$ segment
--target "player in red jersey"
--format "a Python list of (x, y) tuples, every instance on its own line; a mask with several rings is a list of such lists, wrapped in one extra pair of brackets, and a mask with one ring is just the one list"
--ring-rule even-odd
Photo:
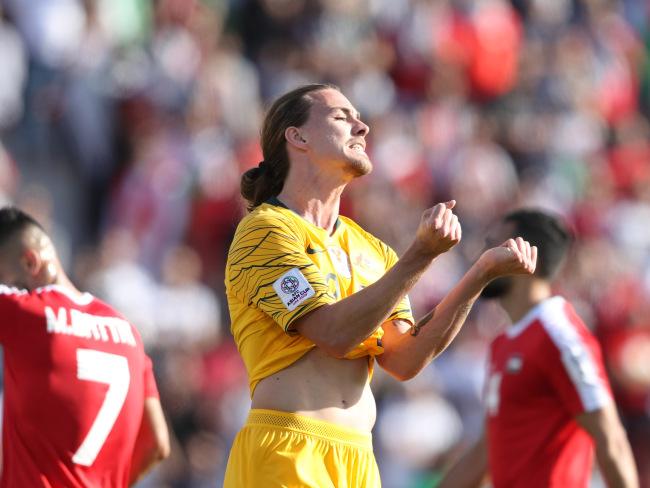
[(149, 358), (145, 355), (140, 337), (135, 328), (109, 306), (89, 294), (78, 291), (63, 271), (52, 242), (39, 224), (27, 214), (13, 207), (0, 208), (0, 284), (0, 342), (4, 348), (4, 390), (1, 487), (124, 487), (134, 482), (169, 451), (168, 435)]
[(513, 323), (491, 344), (488, 376), (485, 390), (486, 418), (485, 435), (447, 473), (440, 486), (458, 488), (479, 486), (488, 472), (494, 488), (533, 488), (537, 487), (584, 488), (588, 486), (592, 469), (594, 448), (600, 470), (609, 487), (638, 487), (637, 474), (627, 437), (612, 399), (599, 345), (570, 304), (564, 298), (552, 295), (551, 282), (566, 254), (571, 240), (570, 233), (557, 217), (536, 210), (520, 210), (506, 215), (489, 241), (519, 235), (538, 247), (538, 263), (534, 275), (500, 278), (486, 288), (481, 296), (497, 299)]

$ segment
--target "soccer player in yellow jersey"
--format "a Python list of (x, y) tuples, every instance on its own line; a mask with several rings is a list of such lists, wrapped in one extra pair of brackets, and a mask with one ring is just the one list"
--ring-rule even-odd
[(461, 240), (461, 226), (453, 213), (454, 201), (439, 204), (425, 211), (410, 247), (399, 260), (388, 246), (365, 231), (351, 220), (339, 215), (340, 196), (348, 182), (371, 171), (372, 165), (364, 149), (369, 128), (347, 98), (335, 87), (328, 85), (306, 85), (283, 95), (272, 105), (265, 118), (262, 134), (263, 163), (243, 174), (241, 188), (251, 211), (240, 223), (230, 249), (225, 279), (233, 334), (249, 373), (252, 408), (245, 426), (236, 437), (230, 453), (225, 481), (226, 488), (327, 487), (379, 487), (380, 480), (372, 449), (370, 433), (375, 420), (375, 404), (370, 385), (374, 362), (401, 381), (412, 378), (453, 340), (482, 289), (495, 277), (513, 274), (531, 274), (535, 269), (536, 249), (520, 238), (510, 240), (485, 252), (434, 310), (415, 322), (406, 295), (430, 263)]

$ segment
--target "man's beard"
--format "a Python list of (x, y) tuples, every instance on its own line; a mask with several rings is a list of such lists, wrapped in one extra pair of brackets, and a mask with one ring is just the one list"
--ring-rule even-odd
[(366, 175), (372, 172), (372, 165), (361, 162), (355, 161), (356, 162), (349, 163), (347, 167), (348, 172), (355, 178), (361, 177)]
[(480, 297), (488, 299), (500, 298), (508, 293), (512, 287), (513, 283), (512, 277), (500, 277), (490, 282), (482, 291)]

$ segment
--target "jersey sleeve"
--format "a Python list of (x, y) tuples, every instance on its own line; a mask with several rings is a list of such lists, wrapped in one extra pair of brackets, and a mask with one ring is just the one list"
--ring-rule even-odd
[(16, 331), (17, 316), (21, 307), (19, 303), (21, 297), (27, 296), (26, 290), (19, 290), (15, 288), (0, 284), (0, 344), (9, 345)]
[(153, 366), (152, 361), (149, 356), (145, 355), (144, 382), (144, 398), (159, 398), (159, 394), (155, 378), (153, 372)]
[[(399, 319), (407, 321), (414, 325), (414, 320), (408, 295), (405, 295), (403, 299), (400, 301), (391, 314), (388, 319), (389, 321)], [(382, 242), (381, 244), (385, 259), (386, 268), (385, 269), (387, 272), (397, 262), (399, 258), (393, 249), (389, 246)]]
[(593, 338), (587, 336), (588, 332), (582, 332), (561, 320), (556, 323), (548, 324), (546, 329), (552, 343), (549, 347), (549, 351), (538, 362), (544, 370), (561, 402), (573, 416), (599, 409), (611, 402), (611, 394), (599, 347)]
[(321, 306), (336, 302), (336, 297), (330, 294), (326, 279), (319, 269), (307, 256), (304, 241), (288, 222), (278, 217), (257, 216), (242, 223), (235, 236), (229, 252), (226, 279), (226, 286), (236, 298), (248, 306), (255, 307), (268, 315), (287, 332), (292, 332), (291, 325), (294, 321)]

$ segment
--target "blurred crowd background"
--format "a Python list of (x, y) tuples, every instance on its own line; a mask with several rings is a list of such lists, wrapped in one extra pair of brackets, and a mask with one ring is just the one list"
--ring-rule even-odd
[[(162, 400), (173, 434), (173, 454), (140, 485), (144, 487), (214, 487), (221, 483), (229, 447), (249, 408), (246, 374), (230, 335), (223, 280), (226, 249), (245, 208), (239, 196), (239, 175), (261, 159), (258, 137), (263, 112), (274, 97), (302, 83), (327, 81), (339, 85), (370, 125), (369, 152), (376, 168), (372, 175), (351, 184), (341, 211), (401, 252), (412, 240), (422, 209), (454, 197), (463, 230), (463, 242), (433, 265), (410, 296), (417, 316), (433, 307), (480, 253), (488, 227), (502, 212), (525, 205), (547, 208), (564, 215), (579, 237), (556, 288), (572, 301), (602, 344), (619, 407), (632, 442), (644, 485), (650, 486), (650, 7), (644, 0), (0, 0), (0, 203), (15, 203), (35, 215), (49, 229), (75, 282), (120, 309), (140, 330), (155, 367)], [(481, 392), (487, 343), (508, 321), (495, 304), (479, 303), (453, 345), (415, 380), (401, 384), (378, 372), (373, 381), (380, 413), (374, 433), (378, 461), (386, 488), (434, 487), (440, 469), (481, 432), (482, 420)]]

